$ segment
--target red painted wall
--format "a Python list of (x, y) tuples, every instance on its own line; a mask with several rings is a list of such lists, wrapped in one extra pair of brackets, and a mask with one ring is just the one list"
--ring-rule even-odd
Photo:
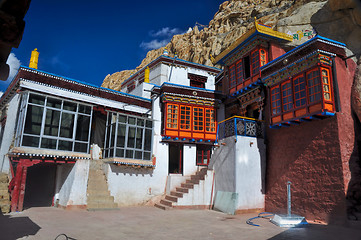
[[(287, 213), (287, 199), (286, 182), (291, 180), (292, 204), (292, 212), (304, 216), (309, 220), (318, 220), (328, 222), (338, 222), (346, 220), (346, 192), (351, 176), (349, 166), (350, 159), (355, 147), (354, 124), (351, 113), (350, 98), (355, 65), (348, 64), (348, 69), (342, 59), (336, 58), (337, 74), (341, 107), (341, 111), (334, 116), (323, 120), (315, 120), (311, 122), (304, 122), (299, 125), (278, 129), (267, 129), (267, 165), (266, 188), (266, 211), (281, 213)], [(266, 112), (265, 116), (269, 116), (269, 101), (267, 101)]]
[(278, 46), (273, 43), (270, 43), (270, 61), (271, 61), (279, 57), (284, 54), (285, 54), (285, 50)]

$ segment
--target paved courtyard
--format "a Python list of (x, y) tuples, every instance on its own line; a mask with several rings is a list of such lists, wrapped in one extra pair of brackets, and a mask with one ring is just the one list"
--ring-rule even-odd
[[(280, 228), (274, 225), (265, 219), (257, 219), (253, 221), (261, 227), (250, 226), (244, 222), (248, 219), (257, 215), (255, 214), (247, 214), (232, 216), (220, 212), (204, 210), (175, 210), (165, 211), (152, 207), (128, 207), (117, 210), (99, 211), (71, 211), (48, 207), (46, 208), (31, 208), (23, 212), (0, 215), (0, 239), (42, 239), (53, 240), (60, 234), (64, 233), (71, 239), (151, 239), (161, 240), (166, 239), (219, 239), (223, 240), (232, 239), (303, 239), (344, 239), (351, 240), (356, 239), (361, 240), (361, 229), (354, 225), (346, 227), (342, 226), (309, 225), (305, 228), (292, 229)], [(59, 236), (57, 240), (67, 239), (63, 236)]]

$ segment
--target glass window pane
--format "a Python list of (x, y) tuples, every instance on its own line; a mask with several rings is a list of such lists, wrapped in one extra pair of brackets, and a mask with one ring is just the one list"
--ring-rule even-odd
[(138, 149), (142, 149), (143, 133), (143, 128), (137, 128), (136, 137), (136, 148)]
[(54, 136), (58, 136), (59, 123), (60, 117), (60, 111), (53, 110), (49, 109), (47, 109), (46, 114), (45, 125), (44, 129), (44, 133), (45, 135)]
[(48, 97), (47, 100), (47, 106), (55, 108), (61, 108), (61, 100), (56, 99)]
[(150, 160), (151, 158), (151, 153), (149, 152), (144, 152), (144, 154), (143, 159), (146, 160)]
[(38, 95), (34, 94), (30, 94), (29, 97), (29, 102), (32, 103), (40, 105), (44, 105), (45, 101), (45, 97), (43, 96)]
[(124, 157), (124, 149), (118, 149), (117, 147), (116, 152), (116, 157)]
[(119, 115), (118, 120), (118, 121), (122, 123), (126, 123), (127, 117), (123, 115)]
[(133, 155), (134, 151), (132, 150), (126, 150), (126, 158), (133, 158)]
[(91, 107), (89, 106), (79, 104), (79, 107), (78, 112), (86, 114), (91, 114)]
[(133, 127), (129, 127), (128, 136), (128, 138), (127, 147), (132, 148), (134, 148), (135, 142), (134, 144), (136, 129)]
[(135, 124), (136, 119), (133, 117), (129, 117), (128, 119), (128, 123), (132, 125), (136, 125)]
[(64, 101), (63, 105), (63, 109), (66, 110), (76, 112), (77, 105), (76, 103)]
[(56, 149), (56, 142), (58, 142), (54, 139), (42, 138), (41, 141), (41, 148)]
[(86, 154), (87, 150), (87, 144), (85, 143), (81, 143), (75, 142), (74, 151), (77, 152), (85, 152)]
[(125, 145), (125, 141), (126, 129), (126, 125), (122, 124), (118, 124), (118, 128), (117, 141), (117, 147), (124, 147)]
[(135, 157), (133, 158), (138, 159), (142, 160), (142, 151), (135, 151)]
[(137, 119), (137, 125), (140, 126), (144, 126), (144, 120), (142, 119)]
[(40, 139), (39, 137), (27, 136), (24, 135), (23, 137), (22, 146), (35, 147), (39, 147), (39, 139)]
[(59, 140), (58, 146), (58, 150), (72, 151), (72, 147), (73, 143), (74, 142), (68, 141)]
[(43, 107), (34, 106), (32, 105), (28, 105), (28, 106), (25, 123), (24, 133), (40, 135), (42, 119), (43, 115)]
[(144, 143), (145, 147), (144, 145), (144, 150), (149, 150), (149, 151), (151, 150), (152, 136), (152, 130), (150, 129), (145, 129), (145, 138)]
[(78, 115), (77, 123), (76, 134), (76, 140), (84, 141), (88, 141), (88, 137), (90, 121), (90, 116)]
[(60, 137), (69, 138), (73, 138), (73, 134), (74, 122), (75, 115), (73, 114), (63, 112), (62, 115), (61, 123), (60, 128)]
[(117, 125), (113, 124), (111, 126), (111, 133), (110, 146), (113, 147), (114, 147), (115, 143), (115, 136), (116, 130), (116, 126)]

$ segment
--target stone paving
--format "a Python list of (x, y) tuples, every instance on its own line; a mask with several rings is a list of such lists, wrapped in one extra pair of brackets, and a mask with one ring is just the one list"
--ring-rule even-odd
[[(20, 213), (13, 213), (0, 216), (0, 239), (42, 239), (53, 240), (62, 232), (72, 239), (149, 239), (160, 240), (165, 239), (169, 240), (186, 239), (219, 239), (223, 240), (232, 239), (270, 239), (274, 240), (289, 239), (328, 239), (334, 239), (361, 240), (361, 228), (354, 225), (342, 226), (330, 226), (310, 224), (304, 228), (290, 229), (277, 227), (265, 219), (257, 219), (253, 221), (261, 227), (250, 226), (244, 222), (248, 219), (257, 215), (256, 214), (228, 215), (220, 212), (208, 210), (172, 210), (166, 211), (151, 207), (125, 207), (118, 210), (91, 211), (79, 210), (66, 210), (48, 207), (42, 208), (31, 208)], [(67, 239), (63, 236), (58, 236), (58, 240)]]

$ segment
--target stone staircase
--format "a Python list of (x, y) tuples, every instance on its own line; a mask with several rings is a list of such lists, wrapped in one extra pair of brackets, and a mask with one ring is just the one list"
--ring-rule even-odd
[(174, 203), (177, 203), (180, 199), (184, 197), (184, 195), (189, 193), (191, 188), (192, 190), (196, 184), (197, 185), (201, 182), (199, 181), (205, 180), (205, 178), (207, 174), (207, 168), (202, 168), (193, 175), (190, 176), (190, 179), (187, 179), (183, 184), (182, 182), (180, 187), (176, 187), (176, 190), (170, 192), (170, 195), (167, 194), (160, 202), (155, 204), (155, 207), (165, 210), (168, 210), (173, 208), (174, 207)]
[(9, 185), (8, 175), (4, 173), (0, 173), (0, 208), (2, 213), (6, 213), (10, 212), (10, 196), (8, 190), (8, 183)]
[(93, 160), (90, 162), (89, 173), (87, 191), (87, 210), (98, 210), (113, 209), (117, 209), (118, 205), (114, 201), (114, 197), (110, 195), (106, 178), (104, 173), (102, 167), (103, 162), (98, 160)]

